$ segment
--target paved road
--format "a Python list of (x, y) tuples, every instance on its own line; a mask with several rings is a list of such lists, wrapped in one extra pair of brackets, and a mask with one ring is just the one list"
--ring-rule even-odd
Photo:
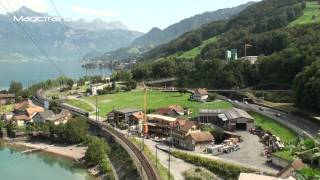
[[(180, 159), (171, 156), (170, 160), (171, 164), (170, 172), (174, 177), (175, 180), (183, 180), (185, 179), (183, 173), (186, 171), (196, 167), (195, 165), (188, 163)], [(164, 151), (158, 149), (157, 154), (158, 154), (158, 158), (160, 162), (164, 167), (168, 168), (168, 153)], [(147, 145), (154, 155), (155, 155), (156, 151), (156, 146), (155, 148), (156, 143), (153, 141), (149, 139), (145, 139), (145, 144)]]
[[(294, 116), (296, 115), (289, 114), (276, 110), (270, 108), (264, 107), (258, 105), (252, 104), (237, 103), (236, 106), (238, 105), (244, 108), (248, 108), (252, 110), (260, 113), (264, 115), (272, 118), (292, 129), (297, 132), (301, 135), (304, 135), (308, 137), (312, 137), (316, 136), (319, 132), (320, 128), (320, 122), (319, 124), (299, 116)], [(277, 117), (276, 114), (280, 114), (280, 117)], [(265, 109), (262, 111), (259, 109), (261, 108)]]

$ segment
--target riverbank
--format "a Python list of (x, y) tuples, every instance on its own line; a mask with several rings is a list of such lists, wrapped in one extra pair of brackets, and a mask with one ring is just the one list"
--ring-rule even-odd
[(32, 142), (20, 141), (16, 141), (9, 144), (24, 146), (28, 148), (35, 149), (36, 149), (39, 151), (43, 151), (66, 157), (67, 158), (69, 158), (78, 162), (85, 156), (85, 153), (87, 149), (87, 147), (75, 145), (65, 145), (67, 146), (62, 145), (50, 144), (39, 142)]

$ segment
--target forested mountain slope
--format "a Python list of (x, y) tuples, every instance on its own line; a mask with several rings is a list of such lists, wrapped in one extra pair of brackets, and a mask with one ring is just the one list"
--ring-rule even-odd
[[(295, 26), (288, 25), (304, 15), (307, 12), (305, 0), (264, 0), (259, 3), (249, 7), (238, 15), (228, 21), (223, 21), (211, 23), (197, 30), (189, 32), (167, 44), (156, 48), (148, 53), (144, 55), (143, 63), (136, 66), (131, 70), (133, 77), (138, 80), (151, 78), (178, 77), (178, 87), (230, 88), (254, 86), (272, 89), (285, 88), (294, 88), (296, 104), (302, 107), (320, 110), (320, 86), (319, 69), (318, 69), (320, 58), (320, 25), (319, 21)], [(238, 49), (238, 56), (244, 56), (244, 44), (250, 44), (253, 46), (247, 50), (247, 55), (259, 56), (258, 60), (254, 65), (245, 60), (231, 61), (225, 61), (225, 53), (227, 49)], [(204, 44), (207, 40), (213, 38), (217, 40), (205, 44), (200, 50), (200, 53), (194, 58), (188, 58), (180, 57), (179, 53), (187, 52)], [(319, 3), (313, 1), (310, 3)]]

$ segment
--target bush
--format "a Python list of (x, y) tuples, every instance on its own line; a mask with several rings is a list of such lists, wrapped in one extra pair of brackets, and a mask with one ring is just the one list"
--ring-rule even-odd
[(209, 95), (209, 99), (208, 97), (209, 101), (212, 101), (216, 100), (216, 99), (218, 95), (217, 93), (210, 93)]
[(92, 137), (89, 141), (88, 149), (87, 150), (85, 154), (85, 161), (88, 166), (94, 166), (100, 164), (100, 162), (101, 160), (106, 158), (106, 155), (110, 152), (110, 148), (109, 147), (105, 142), (104, 140), (97, 137)]
[(306, 139), (304, 142), (304, 147), (305, 145), (306, 149), (312, 149), (316, 147), (316, 146), (315, 142), (311, 139)]
[(218, 179), (215, 175), (206, 169), (204, 168), (196, 168), (194, 169), (188, 170), (183, 173), (184, 176), (186, 180), (206, 180), (211, 179), (209, 180), (214, 180)]
[(103, 158), (99, 163), (99, 166), (102, 172), (106, 174), (110, 174), (108, 173), (112, 172), (112, 168), (110, 162), (107, 158)]
[(243, 167), (230, 164), (223, 162), (202, 157), (181, 152), (175, 151), (171, 154), (176, 157), (184, 160), (187, 162), (194, 164), (194, 165), (203, 167), (207, 169), (213, 173), (224, 179), (228, 179), (229, 180), (233, 179), (237, 179), (241, 172), (255, 172), (255, 170)]

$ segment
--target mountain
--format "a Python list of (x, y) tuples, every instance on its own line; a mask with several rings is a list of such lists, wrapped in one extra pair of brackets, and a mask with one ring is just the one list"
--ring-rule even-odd
[[(228, 20), (213, 22), (203, 26), (198, 29), (188, 32), (166, 44), (157, 47), (142, 55), (142, 60), (130, 70), (134, 80), (141, 81), (173, 77), (177, 78), (176, 86), (183, 88), (190, 87), (197, 88), (201, 87), (211, 89), (225, 89), (248, 88), (264, 90), (281, 89), (292, 90), (292, 93), (284, 94), (278, 93), (270, 94), (269, 99), (274, 102), (283, 102), (294, 101), (295, 106), (316, 112), (320, 111), (319, 101), (320, 97), (320, 75), (319, 71), (320, 63), (320, 23), (318, 15), (320, 11), (320, 2), (311, 0), (264, 0), (249, 7), (237, 15)], [(226, 59), (226, 50), (236, 49), (239, 59), (235, 60)], [(257, 61), (252, 62), (249, 57), (245, 57), (245, 48), (247, 56), (256, 56)], [(186, 52), (188, 55), (198, 53), (194, 56), (186, 56)]]
[(111, 60), (117, 60), (124, 61), (139, 58), (143, 54), (147, 52), (151, 49), (161, 44), (164, 44), (172, 40), (189, 31), (199, 28), (205, 24), (216, 21), (221, 20), (225, 20), (239, 13), (251, 5), (255, 4), (257, 2), (250, 2), (236, 7), (223, 9), (211, 12), (206, 12), (183, 20), (170, 26), (166, 29), (162, 30), (156, 27), (152, 28), (148, 33), (140, 37), (135, 40), (127, 47), (123, 47), (113, 51), (107, 52), (103, 55), (92, 59), (104, 60), (106, 61)]
[(100, 19), (96, 19), (91, 22), (88, 22), (83, 19), (79, 19), (79, 20), (66, 23), (67, 25), (73, 29), (84, 30), (98, 31), (101, 30), (128, 30), (128, 29), (125, 25), (120, 22), (117, 21), (111, 22), (108, 23)]
[[(166, 44), (161, 45), (149, 51), (142, 56), (145, 60), (155, 59), (172, 55), (179, 54), (189, 51), (191, 51), (199, 47), (201, 50), (200, 54), (203, 59), (210, 59), (215, 58), (224, 59), (226, 50), (235, 48), (239, 50), (239, 56), (244, 54), (243, 48), (241, 48), (252, 36), (280, 28), (284, 28), (303, 14), (303, 10), (305, 6), (304, 0), (287, 0), (283, 1), (271, 0), (264, 0), (247, 8), (243, 11), (228, 20), (218, 21), (206, 24), (195, 30), (188, 32)], [(281, 40), (273, 46), (268, 45), (267, 38), (263, 44), (260, 44), (265, 46), (253, 54), (262, 54), (274, 52), (273, 48), (275, 49), (281, 45)], [(218, 38), (215, 41), (208, 43), (206, 41), (214, 38)], [(266, 38), (262, 36), (261, 39)]]
[[(128, 28), (120, 22), (107, 22), (97, 19), (90, 22), (81, 19), (76, 21), (65, 21), (66, 30), (61, 22), (53, 21), (37, 22), (25, 21), (24, 23), (26, 31), (30, 33), (32, 37), (46, 52), (52, 59), (80, 59), (88, 53), (96, 52), (100, 52), (100, 53), (113, 50), (127, 46), (135, 39), (143, 35), (142, 33), (128, 30)], [(35, 59), (45, 59), (43, 54), (34, 46), (23, 30), (21, 30), (13, 19), (8, 13), (4, 15), (0, 15), (0, 58), (5, 60), (12, 59), (18, 60)], [(11, 14), (19, 18), (22, 16), (27, 17), (34, 17), (38, 16), (55, 17), (45, 13), (38, 13), (26, 7), (23, 7)]]
[(207, 12), (200, 14), (194, 16), (183, 20), (170, 26), (163, 30), (155, 27), (151, 29), (148, 33), (133, 41), (131, 44), (132, 47), (153, 47), (162, 44), (166, 43), (174, 39), (187, 32), (198, 28), (205, 24), (215, 21), (221, 20), (225, 20), (239, 13), (248, 7), (256, 3), (257, 2), (250, 2), (236, 7), (223, 9), (211, 12)]

